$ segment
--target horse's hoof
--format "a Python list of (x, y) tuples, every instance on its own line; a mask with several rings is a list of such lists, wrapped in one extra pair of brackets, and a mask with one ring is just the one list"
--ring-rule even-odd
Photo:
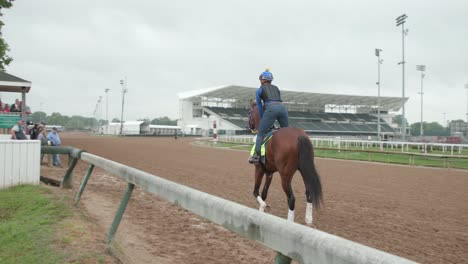
[(269, 213), (270, 211), (271, 213), (271, 208), (268, 204), (265, 208), (265, 212)]

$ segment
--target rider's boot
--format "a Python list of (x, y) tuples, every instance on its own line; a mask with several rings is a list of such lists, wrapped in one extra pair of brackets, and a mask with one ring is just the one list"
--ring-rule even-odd
[(251, 164), (259, 163), (260, 161), (260, 151), (256, 151), (253, 156), (250, 157), (248, 161)]

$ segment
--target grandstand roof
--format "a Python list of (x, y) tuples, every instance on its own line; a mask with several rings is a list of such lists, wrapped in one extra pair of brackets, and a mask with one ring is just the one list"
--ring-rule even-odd
[[(291, 105), (340, 106), (376, 107), (378, 97), (374, 96), (343, 95), (337, 94), (333, 94), (315, 93), (281, 90), (283, 103)], [(247, 106), (249, 101), (255, 98), (255, 92), (257, 88), (247, 87), (232, 85), (223, 86), (191, 91), (180, 93), (178, 95), (180, 99), (212, 98), (216, 100), (222, 100), (233, 99), (238, 102)], [(403, 99), (400, 97), (380, 97), (381, 105), (381, 110), (398, 111), (408, 99), (407, 97)]]
[(24, 92), (28, 93), (30, 89), (31, 85), (31, 82), (22, 79), (12, 75), (5, 72), (0, 72), (0, 92), (18, 92), (20, 93), (24, 91)]

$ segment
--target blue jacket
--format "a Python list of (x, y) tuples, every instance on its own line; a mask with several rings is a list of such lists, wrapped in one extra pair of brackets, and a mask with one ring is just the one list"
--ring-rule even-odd
[(50, 141), (52, 141), (55, 146), (59, 146), (61, 145), (61, 141), (59, 136), (58, 133), (56, 133), (50, 132), (47, 137)]

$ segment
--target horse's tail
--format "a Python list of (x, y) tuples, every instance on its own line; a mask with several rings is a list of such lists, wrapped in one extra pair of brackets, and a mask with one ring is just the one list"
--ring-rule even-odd
[(313, 147), (311, 142), (309, 138), (305, 136), (298, 136), (298, 147), (299, 157), (298, 168), (301, 173), (307, 191), (308, 191), (314, 207), (319, 208), (321, 204), (323, 199), (322, 192), (322, 188), (320, 178), (316, 170), (314, 163), (314, 158)]

